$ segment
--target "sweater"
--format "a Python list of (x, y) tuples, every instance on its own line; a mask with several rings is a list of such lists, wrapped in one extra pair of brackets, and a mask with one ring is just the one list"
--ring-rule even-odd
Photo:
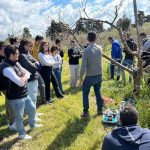
[(86, 76), (94, 76), (102, 74), (102, 50), (101, 46), (98, 45), (94, 43), (90, 43), (86, 49), (84, 50), (82, 58), (82, 63), (80, 73), (80, 77), (81, 79), (86, 72)]

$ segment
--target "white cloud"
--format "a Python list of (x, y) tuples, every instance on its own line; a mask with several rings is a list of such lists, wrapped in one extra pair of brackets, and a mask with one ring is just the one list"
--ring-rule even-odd
[[(19, 35), (22, 32), (20, 32), (24, 27), (28, 27), (33, 35), (44, 33), (45, 33), (47, 26), (51, 25), (50, 24), (50, 21), (53, 19), (58, 21), (59, 17), (59, 11), (60, 13), (60, 19), (70, 25), (74, 24), (80, 16), (84, 17), (86, 16), (82, 10), (83, 10), (84, 6), (81, 2), (83, 0), (70, 0), (68, 4), (64, 4), (60, 3), (56, 5), (53, 0), (4, 0), (0, 0), (0, 39), (6, 38), (7, 34), (12, 34), (12, 31), (15, 32), (19, 31)], [(88, 0), (86, 6), (86, 11), (88, 15), (92, 18), (108, 20), (112, 20), (114, 15), (114, 7), (119, 4), (119, 0), (114, 0), (108, 3), (109, 0)], [(119, 11), (119, 18), (125, 12), (128, 17), (133, 18), (133, 7), (132, 0), (124, 0), (123, 5)], [(150, 4), (149, 0), (140, 1), (142, 0), (137, 0), (138, 8), (139, 9), (144, 10), (146, 15), (150, 13)]]

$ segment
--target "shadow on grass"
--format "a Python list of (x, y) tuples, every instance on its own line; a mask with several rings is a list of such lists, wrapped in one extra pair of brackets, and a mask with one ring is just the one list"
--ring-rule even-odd
[(0, 150), (9, 150), (15, 143), (19, 141), (19, 140), (20, 139), (16, 138), (12, 140), (11, 141), (5, 142), (2, 144), (0, 144)]
[(0, 130), (0, 142), (5, 138), (10, 137), (8, 136), (13, 135), (17, 133), (12, 131), (11, 131), (7, 128), (9, 127), (1, 129)]
[(78, 135), (82, 134), (84, 131), (90, 120), (91, 119), (82, 119), (76, 118), (73, 122), (69, 120), (66, 124), (66, 128), (62, 131), (61, 132), (47, 148), (46, 150), (56, 150), (65, 149), (69, 147), (70, 147), (71, 144), (77, 139)]
[(64, 91), (66, 92), (64, 93), (69, 94), (76, 94), (83, 89), (80, 87), (73, 87), (75, 88), (70, 87)]
[(69, 84), (69, 80), (64, 80), (66, 81), (62, 81), (62, 85), (64, 85)]

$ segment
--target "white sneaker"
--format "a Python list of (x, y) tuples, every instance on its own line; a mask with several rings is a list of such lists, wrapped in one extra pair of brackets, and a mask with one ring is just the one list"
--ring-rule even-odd
[(36, 116), (35, 117), (35, 122), (38, 122), (43, 121), (41, 119)]
[(16, 123), (15, 122), (11, 125), (9, 125), (9, 130), (14, 131), (18, 130), (16, 128)]
[(31, 140), (33, 138), (27, 134), (22, 134), (24, 135), (19, 135), (19, 139), (24, 140)]
[(36, 113), (36, 116), (42, 116), (44, 114), (42, 113)]
[(35, 124), (34, 127), (30, 127), (31, 130), (37, 128), (39, 128), (43, 126), (43, 124)]

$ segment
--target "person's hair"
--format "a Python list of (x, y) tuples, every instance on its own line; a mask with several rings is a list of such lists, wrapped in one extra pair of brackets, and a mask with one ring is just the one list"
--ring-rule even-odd
[(18, 46), (14, 46), (8, 45), (4, 48), (4, 53), (6, 58), (9, 58), (11, 54), (15, 55), (17, 50), (18, 50)]
[(114, 37), (110, 36), (109, 35), (108, 40), (113, 40), (113, 38)]
[(146, 34), (147, 33), (143, 32), (139, 34), (141, 35), (139, 36), (145, 37), (146, 39)]
[(50, 50), (51, 52), (52, 53), (58, 49), (56, 45), (52, 45)]
[(94, 32), (89, 32), (87, 38), (89, 42), (94, 42), (96, 39), (96, 33)]
[(44, 39), (43, 38), (41, 35), (37, 35), (35, 38), (35, 41), (39, 41)]
[(55, 42), (56, 46), (58, 43), (61, 43), (60, 39), (56, 39)]
[(75, 43), (75, 41), (73, 40), (71, 40), (70, 43)]
[[(43, 41), (40, 43), (39, 52), (44, 53), (44, 46), (46, 43), (50, 44), (48, 42), (44, 41)], [(49, 52), (49, 49), (48, 50)]]
[(17, 42), (18, 38), (16, 37), (10, 37), (9, 40), (10, 44), (12, 45)]
[(4, 46), (5, 48), (5, 42), (4, 41), (0, 41), (0, 51)]
[(22, 51), (27, 51), (25, 49), (25, 45), (32, 44), (32, 42), (28, 40), (22, 39), (20, 42), (19, 48), (19, 52)]
[(135, 107), (130, 104), (127, 104), (123, 109), (122, 111), (121, 109), (120, 115), (120, 119), (122, 126), (132, 125), (137, 124), (138, 120), (138, 113), (135, 108)]

